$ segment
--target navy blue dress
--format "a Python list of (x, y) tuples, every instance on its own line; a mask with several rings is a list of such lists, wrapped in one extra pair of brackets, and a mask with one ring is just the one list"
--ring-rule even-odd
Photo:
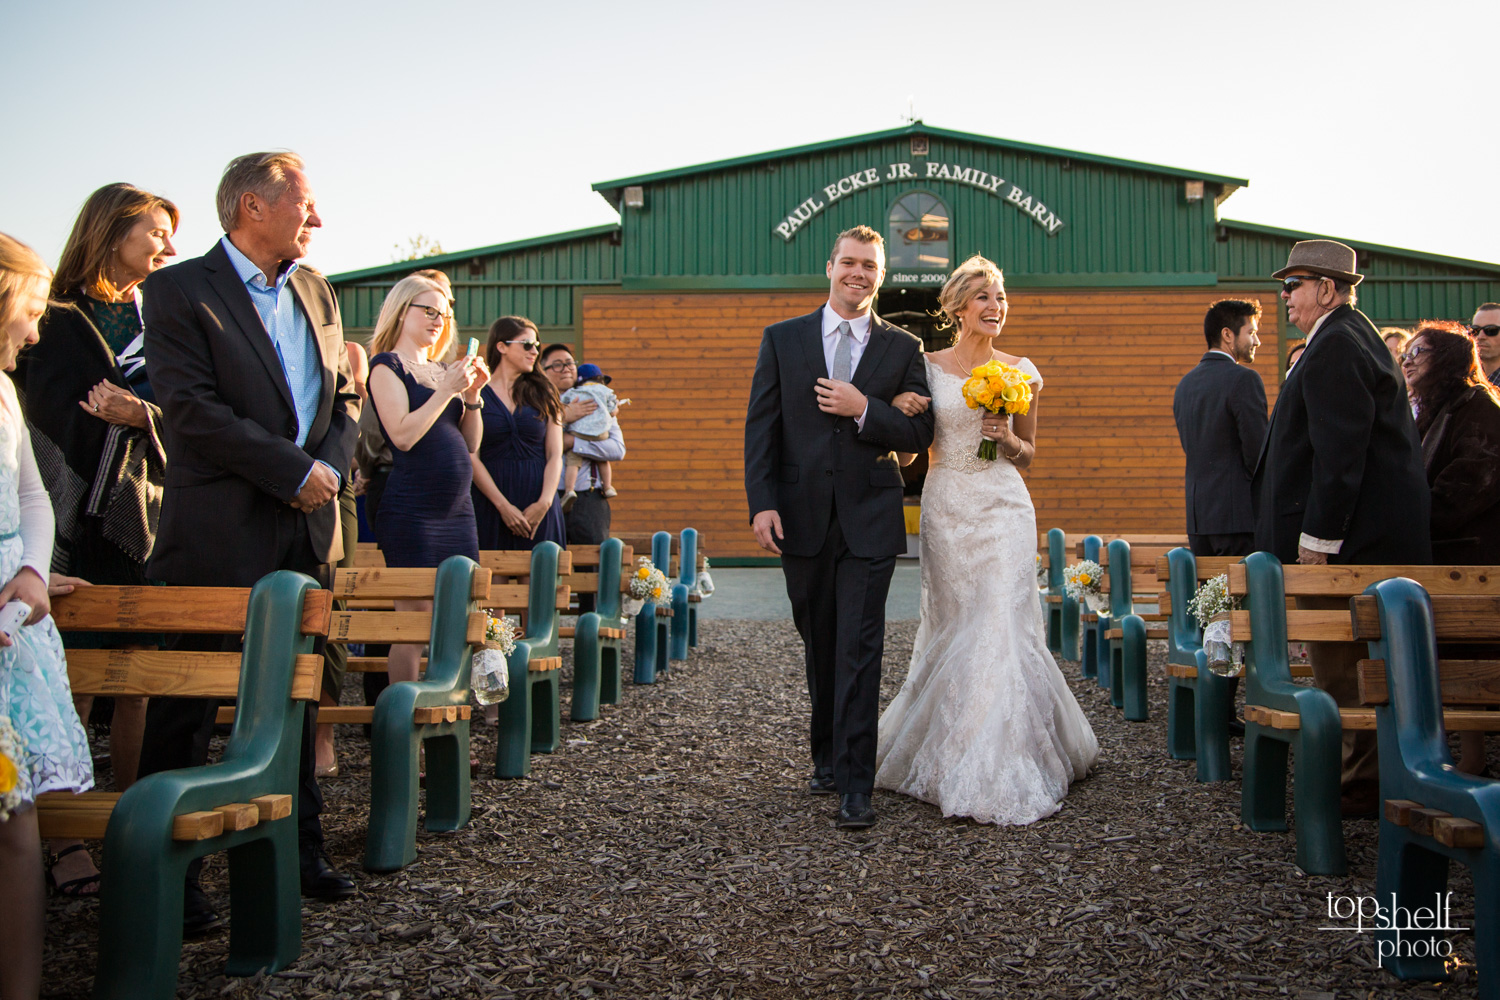
[[(471, 497), (472, 464), (459, 424), (464, 412), (460, 399), (453, 399), (430, 429), (407, 452), (393, 447), (394, 466), (379, 505), (375, 531), (388, 567), (435, 567), (451, 555), (465, 555), (477, 561), (479, 549)], [(416, 410), (432, 397), (434, 390), (416, 382), (396, 353), (384, 352), (371, 359), (371, 368), (383, 364), (397, 375), (405, 386), (410, 410)], [(381, 429), (389, 441), (390, 435), (381, 421)]]
[[(540, 497), (546, 462), (545, 451), (547, 424), (534, 408), (525, 405), (513, 414), (487, 384), (482, 391), (484, 432), (479, 451), (480, 460), (493, 479), (501, 494), (522, 511)], [(538, 541), (550, 540), (563, 547), (566, 543), (562, 513), (555, 491), (552, 505), (532, 538), (514, 535), (504, 523), (497, 508), (474, 487), (473, 504), (481, 549), (531, 550)]]

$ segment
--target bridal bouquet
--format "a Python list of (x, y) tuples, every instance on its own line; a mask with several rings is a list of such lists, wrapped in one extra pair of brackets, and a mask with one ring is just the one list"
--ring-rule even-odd
[(508, 695), (508, 657), (516, 648), (516, 630), (509, 620), (489, 615), (487, 619), (485, 641), (482, 648), (473, 655), (471, 670), (471, 687), (478, 702), (483, 705), (495, 704), (506, 699)]
[(648, 557), (638, 557), (636, 569), (629, 583), (630, 606), (626, 608), (627, 614), (632, 615), (638, 612), (648, 600), (658, 606), (666, 606), (670, 604), (670, 585), (664, 573), (654, 565)]
[(22, 803), (19, 769), (24, 758), (24, 752), (19, 735), (8, 716), (0, 716), (0, 821), (6, 820)]
[(1104, 571), (1097, 562), (1090, 560), (1083, 560), (1066, 567), (1064, 571), (1064, 587), (1066, 595), (1075, 601), (1083, 603), (1096, 612), (1103, 607), (1102, 586)]
[[(962, 387), (962, 392), (969, 409), (982, 409), (998, 414), (1023, 415), (1028, 412), (1032, 396), (1030, 384), (1031, 375), (1017, 368), (992, 359), (987, 363), (973, 369)], [(977, 452), (978, 457), (988, 460), (996, 460), (998, 452), (995, 440), (982, 439)]]

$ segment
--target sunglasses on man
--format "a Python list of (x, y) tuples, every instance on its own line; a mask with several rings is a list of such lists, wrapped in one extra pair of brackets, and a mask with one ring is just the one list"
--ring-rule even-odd
[(1288, 277), (1283, 280), (1281, 290), (1282, 294), (1289, 295), (1306, 282), (1319, 282), (1325, 280), (1323, 277), (1312, 275), (1298, 275)]
[(1500, 334), (1500, 324), (1491, 324), (1487, 325), (1471, 325), (1468, 330), (1470, 337), (1476, 337), (1482, 335), (1489, 337), (1494, 337)]

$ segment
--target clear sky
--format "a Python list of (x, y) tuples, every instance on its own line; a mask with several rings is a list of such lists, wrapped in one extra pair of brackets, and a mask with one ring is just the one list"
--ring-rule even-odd
[(590, 183), (900, 126), (910, 111), (934, 126), (1250, 179), (1220, 210), (1228, 218), (1500, 263), (1500, 206), (1494, 183), (1500, 156), (1493, 55), (1500, 32), (1500, 2), (1305, 1), (1291, 5), (950, 0), (946, 2), (526, 2), (233, 4), (212, 2), (0, 0), (0, 35), (9, 96), (0, 169), (0, 227), (56, 260), (81, 201), (99, 185), (124, 179), (175, 200), (184, 214), (177, 245), (184, 256), (203, 253), (219, 235), (212, 198), (222, 167), (234, 154), (289, 147), (304, 156), (325, 223), (308, 260), (328, 273), (391, 262), (394, 246), (420, 233), (453, 251), (616, 221)]

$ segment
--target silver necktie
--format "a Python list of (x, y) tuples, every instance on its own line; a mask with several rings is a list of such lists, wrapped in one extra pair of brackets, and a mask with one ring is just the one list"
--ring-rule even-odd
[(839, 338), (836, 345), (831, 376), (834, 380), (846, 382), (851, 381), (852, 371), (852, 331), (850, 325), (847, 321), (841, 321), (838, 327)]

